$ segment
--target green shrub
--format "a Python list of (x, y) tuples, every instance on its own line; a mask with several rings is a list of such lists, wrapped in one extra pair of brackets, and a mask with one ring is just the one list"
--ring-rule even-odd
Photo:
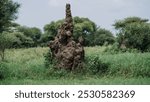
[(120, 52), (118, 51), (120, 51), (118, 47), (118, 43), (115, 43), (111, 46), (107, 46), (104, 51), (104, 52), (112, 54), (116, 54)]
[(86, 56), (86, 67), (89, 71), (89, 72), (93, 74), (97, 74), (102, 75), (108, 72), (108, 70), (109, 64), (107, 63), (102, 62), (100, 58), (97, 56)]
[(1, 61), (0, 64), (0, 80), (5, 79), (7, 76), (8, 78), (8, 72), (9, 74), (7, 66), (3, 63)]
[(120, 45), (117, 43), (115, 43), (111, 46), (107, 46), (104, 51), (106, 53), (111, 54), (115, 54), (127, 52), (132, 53), (136, 53), (140, 52), (140, 51), (134, 48), (121, 48), (117, 47)]
[(44, 64), (45, 62), (45, 66), (47, 69), (50, 65), (54, 63), (54, 59), (53, 61), (51, 50), (49, 48), (49, 50), (44, 56), (45, 60)]

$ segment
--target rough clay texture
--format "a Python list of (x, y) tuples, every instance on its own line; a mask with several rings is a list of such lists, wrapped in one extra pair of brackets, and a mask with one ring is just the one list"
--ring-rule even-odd
[(49, 46), (51, 50), (52, 54), (52, 57), (57, 60), (58, 64), (57, 63), (57, 67), (61, 68), (70, 69), (68, 70), (73, 70), (78, 67), (81, 67), (82, 65), (82, 63), (84, 59), (84, 53), (83, 42), (83, 38), (81, 37), (79, 37), (78, 42), (76, 42), (74, 41), (72, 35), (73, 37), (73, 21), (70, 8), (70, 4), (66, 4), (66, 17), (64, 22), (60, 27), (58, 30), (58, 32), (54, 40), (55, 41), (50, 41)]

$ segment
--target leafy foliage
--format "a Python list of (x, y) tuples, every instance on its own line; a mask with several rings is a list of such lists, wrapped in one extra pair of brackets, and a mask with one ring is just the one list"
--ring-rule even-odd
[(142, 51), (142, 52), (150, 50), (150, 24), (142, 23), (138, 24), (134, 23), (132, 24), (131, 24), (126, 27), (125, 38), (127, 38), (126, 45), (128, 48), (137, 48), (137, 49)]
[(85, 45), (91, 45), (92, 43), (91, 44), (92, 40), (91, 42), (92, 36), (94, 39), (94, 34), (96, 30), (96, 24), (92, 21), (87, 18), (83, 18), (76, 17), (72, 18), (74, 19), (74, 37), (76, 41), (77, 41), (80, 36), (81, 36), (85, 39), (84, 43), (85, 41)]
[(115, 39), (112, 33), (109, 31), (105, 29), (100, 28), (98, 29), (97, 30), (95, 34), (94, 43), (94, 45), (100, 45), (101, 46), (107, 43), (108, 44), (113, 44), (115, 41)]
[(117, 21), (114, 25), (115, 27), (119, 32), (117, 36), (117, 40), (119, 44), (120, 47), (125, 46), (123, 47), (131, 48), (135, 48), (143, 52), (145, 51), (149, 51), (150, 47), (150, 24), (149, 24), (147, 19), (142, 19), (138, 17), (128, 17), (123, 20)]
[(95, 75), (96, 74), (101, 75), (106, 74), (107, 71), (108, 73), (108, 69), (109, 65), (110, 64), (102, 62), (98, 56), (86, 56), (86, 65), (88, 66), (86, 66), (89, 71), (90, 72)]
[(0, 55), (2, 60), (4, 60), (5, 55), (5, 51), (7, 48), (11, 48), (13, 44), (17, 39), (14, 35), (13, 37), (13, 34), (6, 32), (4, 32), (0, 34)]
[[(74, 17), (73, 19), (74, 21), (74, 28), (73, 37), (75, 41), (78, 41), (78, 39), (81, 35), (83, 37), (85, 41), (84, 40), (84, 45), (87, 46), (102, 45), (107, 42), (109, 43), (107, 44), (112, 44), (114, 42), (114, 38), (112, 33), (109, 31), (105, 29), (97, 28), (97, 25), (92, 21), (87, 18)], [(45, 42), (45, 43), (51, 40), (53, 40), (57, 33), (58, 28), (59, 28), (63, 21), (64, 20), (59, 20), (55, 22), (53, 20), (51, 23), (44, 26), (44, 33), (41, 38), (41, 42)]]
[(52, 54), (50, 50), (44, 55), (45, 59), (45, 65), (47, 69), (51, 64), (52, 66), (54, 59), (52, 58)]
[(20, 6), (18, 3), (11, 0), (0, 0), (0, 33), (1, 33), (6, 30), (8, 30), (12, 23), (12, 21), (16, 19), (17, 17), (18, 9)]
[[(53, 80), (58, 78), (60, 82), (60, 78), (64, 79), (68, 79), (72, 80), (75, 79), (79, 80), (84, 78), (85, 79), (97, 78), (100, 79), (104, 77), (107, 78), (125, 78), (146, 78), (150, 77), (150, 53), (128, 53), (109, 54), (101, 52), (101, 49), (103, 49), (103, 47), (89, 47), (85, 49), (86, 56), (85, 63), (83, 71), (76, 73), (58, 69), (56, 68), (51, 64), (47, 68), (44, 63), (45, 59), (43, 55), (43, 54), (47, 53), (48, 49), (49, 48), (45, 48), (39, 47), (38, 48), (20, 49), (10, 49), (6, 51), (6, 58), (10, 58), (6, 61), (8, 62), (3, 62), (2, 67), (1, 67), (5, 76), (4, 80), (5, 79), (9, 79), (12, 80), (16, 79), (18, 81), (19, 79), (22, 80), (26, 79), (35, 81), (36, 80), (47, 80), (51, 79)], [(94, 52), (98, 50), (100, 51), (96, 52)], [(98, 73), (98, 69), (100, 69), (99, 71)]]
[[(40, 40), (42, 33), (40, 29), (35, 27), (31, 28), (24, 26), (19, 26), (16, 28), (17, 32), (21, 32), (24, 36), (25, 39), (24, 39), (23, 43), (25, 43), (23, 46), (24, 47), (30, 47), (39, 45), (40, 41)], [(31, 44), (30, 45), (26, 44), (27, 43)]]
[(9, 71), (5, 63), (1, 62), (0, 63), (0, 80), (7, 78), (8, 76)]
[(13, 32), (12, 35), (13, 33), (15, 37), (16, 36), (18, 40), (15, 42), (14, 42), (12, 47), (15, 48), (20, 48), (29, 47), (33, 47), (34, 42), (33, 42), (32, 38), (26, 36), (21, 32)]

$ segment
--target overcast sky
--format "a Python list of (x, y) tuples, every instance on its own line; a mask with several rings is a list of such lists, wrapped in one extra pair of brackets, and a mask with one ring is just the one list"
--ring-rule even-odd
[(114, 29), (112, 25), (116, 20), (122, 19), (126, 17), (133, 16), (138, 16), (138, 17), (150, 19), (150, 12), (149, 14), (150, 6), (150, 0), (14, 0), (12, 1), (16, 1), (21, 4), (21, 8), (19, 10), (18, 19), (15, 21), (20, 24), (31, 27), (37, 27), (41, 29), (43, 29), (44, 25), (50, 23), (51, 21), (55, 21), (61, 19), (65, 17), (65, 5), (66, 3), (70, 3), (71, 4), (72, 14), (73, 16), (86, 17), (93, 21), (99, 26), (107, 29), (114, 32)]

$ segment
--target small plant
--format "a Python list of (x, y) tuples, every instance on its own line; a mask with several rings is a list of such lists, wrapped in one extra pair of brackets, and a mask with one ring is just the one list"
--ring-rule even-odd
[(54, 59), (53, 61), (51, 50), (50, 49), (47, 53), (47, 54), (44, 55), (45, 59), (45, 64), (46, 68), (50, 66), (50, 65), (54, 63)]
[(7, 67), (4, 63), (0, 63), (0, 80), (5, 79), (7, 77), (8, 73), (8, 68)]
[(107, 46), (105, 50), (103, 51), (106, 53), (115, 54), (128, 52), (131, 53), (136, 53), (140, 52), (140, 51), (134, 48), (119, 48), (119, 44), (117, 43), (115, 43), (111, 46)]
[(108, 70), (109, 64), (107, 63), (102, 62), (98, 56), (88, 56), (86, 59), (87, 67), (90, 72), (92, 72), (92, 74), (103, 74), (107, 72)]
[(111, 46), (107, 46), (105, 50), (104, 51), (104, 52), (112, 54), (116, 54), (119, 53), (120, 49), (119, 51), (118, 43), (115, 43)]

